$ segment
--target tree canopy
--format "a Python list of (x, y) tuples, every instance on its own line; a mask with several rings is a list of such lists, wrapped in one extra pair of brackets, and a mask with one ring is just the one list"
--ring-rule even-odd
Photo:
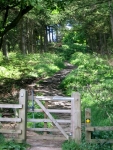
[[(2, 0), (0, 2), (0, 14), (1, 12), (0, 19), (0, 48), (5, 49), (3, 42), (4, 40), (6, 43), (6, 39), (8, 39), (7, 42), (11, 44), (12, 43), (11, 38), (7, 38), (12, 36), (15, 36), (18, 40), (20, 42), (22, 40), (25, 46), (25, 41), (29, 41), (31, 46), (32, 45), (36, 45), (40, 40), (41, 49), (44, 44), (46, 48), (47, 46), (47, 35), (48, 33), (50, 38), (50, 36), (51, 32), (55, 32), (51, 28), (52, 25), (56, 31), (57, 37), (59, 33), (58, 29), (62, 31), (59, 32), (62, 34), (66, 31), (65, 27), (67, 23), (70, 23), (73, 28), (71, 29), (78, 32), (81, 37), (81, 38), (85, 39), (88, 47), (93, 50), (96, 51), (104, 53), (106, 51), (110, 51), (112, 50), (113, 32), (113, 1), (111, 0), (75, 0), (77, 1), (71, 0), (66, 1), (64, 0), (29, 0), (23, 1), (25, 0), (15, 0), (17, 1), (12, 0), (8, 1)], [(22, 41), (21, 44), (19, 43), (17, 45), (22, 45)], [(22, 46), (20, 46), (20, 50), (21, 48)], [(24, 45), (24, 49), (26, 49)], [(3, 54), (5, 54), (4, 51)], [(48, 32), (49, 29), (49, 33)]]
[(9, 31), (17, 25), (21, 18), (31, 10), (34, 8), (38, 11), (43, 8), (44, 4), (47, 8), (47, 9), (51, 9), (52, 10), (57, 8), (60, 9), (64, 9), (64, 5), (65, 6), (67, 2), (66, 2), (63, 0), (62, 1), (58, 0), (57, 1), (53, 0), (49, 1), (51, 0), (25, 0), (27, 1), (21, 0), (12, 0), (8, 1), (2, 0), (0, 2), (0, 11), (1, 15), (0, 20), (0, 48), (2, 45), (3, 36)]

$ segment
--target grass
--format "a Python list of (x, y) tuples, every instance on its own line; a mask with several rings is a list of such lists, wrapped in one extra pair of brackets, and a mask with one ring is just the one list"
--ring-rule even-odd
[(39, 79), (46, 78), (53, 75), (56, 72), (63, 68), (64, 68), (63, 58), (53, 53), (36, 54), (32, 54), (25, 56), (18, 53), (10, 53), (9, 56), (9, 60), (4, 60), (1, 53), (0, 54), (0, 86), (4, 88), (1, 89), (1, 91), (5, 89), (5, 92), (10, 91), (14, 87), (17, 89), (25, 87), (23, 86), (30, 83), (28, 82), (32, 82), (32, 80), (36, 78)]
[(1, 55), (0, 60), (0, 70), (1, 68), (0, 76), (1, 80), (3, 78), (12, 78), (16, 79), (20, 78), (24, 76), (25, 77), (31, 77), (29, 76), (35, 77), (39, 77), (44, 74), (46, 74), (46, 76), (48, 76), (52, 75), (60, 69), (64, 67), (63, 63), (62, 58), (58, 57), (57, 55), (48, 53), (42, 54), (31, 54), (26, 56), (16, 53), (10, 53), (9, 58), (9, 60), (3, 60)]

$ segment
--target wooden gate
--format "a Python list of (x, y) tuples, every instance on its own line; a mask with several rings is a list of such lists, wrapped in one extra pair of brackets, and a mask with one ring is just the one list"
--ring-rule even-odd
[[(81, 138), (81, 112), (80, 105), (81, 107), (80, 99), (80, 95), (81, 94), (73, 92), (71, 97), (52, 96), (29, 96), (28, 99), (34, 101), (33, 103), (36, 102), (40, 108), (41, 109), (32, 109), (34, 110), (29, 109), (28, 112), (36, 113), (43, 112), (44, 112), (45, 116), (45, 118), (41, 119), (36, 118), (31, 119), (27, 119), (27, 122), (33, 122), (35, 123), (40, 122), (44, 122), (44, 128), (27, 128), (28, 131), (43, 131), (44, 134), (42, 135), (38, 135), (38, 134), (34, 136), (27, 136), (28, 140), (29, 138), (34, 139), (48, 139), (63, 140), (67, 140), (70, 138), (75, 139), (77, 143), (78, 142), (79, 142)], [(64, 107), (66, 102), (69, 103), (70, 103), (70, 109), (49, 109), (48, 106), (48, 100), (49, 102), (49, 103), (54, 102), (62, 102), (62, 105), (64, 102)], [(70, 119), (58, 119), (60, 118), (55, 119), (52, 114), (52, 113), (63, 114), (70, 114)], [(50, 122), (54, 124), (54, 128), (47, 128), (47, 122)], [(66, 128), (63, 126), (62, 128), (62, 124), (69, 124), (69, 126), (68, 130), (63, 129)], [(60, 135), (60, 136), (56, 134), (56, 137), (55, 134), (52, 134), (53, 131), (53, 133), (56, 132), (57, 134), (59, 130), (62, 135)], [(44, 101), (45, 101), (45, 105), (41, 102)], [(46, 133), (49, 132), (49, 134)]]
[[(63, 140), (67, 140), (70, 138), (74, 139), (77, 142), (79, 142), (81, 138), (81, 112), (80, 105), (81, 107), (80, 99), (80, 95), (81, 94), (73, 92), (71, 97), (53, 96), (34, 96), (33, 94), (30, 96), (28, 96), (28, 92), (24, 89), (21, 89), (19, 95), (19, 104), (0, 104), (0, 107), (3, 108), (8, 108), (19, 109), (19, 113), (18, 118), (4, 118), (0, 117), (0, 122), (16, 122), (18, 123), (18, 127), (17, 129), (15, 128), (12, 130), (0, 129), (0, 133), (9, 133), (13, 134), (17, 132), (18, 136), (17, 138), (20, 143), (20, 141), (22, 142), (26, 140), (27, 138), (34, 139), (48, 139)], [(31, 119), (27, 118), (27, 113), (30, 113), (28, 112), (37, 113), (43, 112), (44, 114), (44, 118), (40, 119), (35, 117)], [(37, 123), (38, 122), (44, 122), (44, 128), (37, 128), (35, 127), (31, 128), (27, 128), (27, 122)], [(55, 108), (49, 109), (51, 108), (47, 105), (50, 103), (54, 103), (57, 102), (62, 102), (63, 106), (62, 108), (54, 109)], [(31, 108), (28, 107), (28, 100), (32, 100), (33, 105), (34, 103), (35, 102), (40, 108), (41, 109), (37, 109), (33, 107)], [(55, 113), (59, 116), (59, 114), (63, 114), (63, 115), (63, 119), (59, 119), (59, 117), (57, 117), (55, 118), (53, 114), (54, 113)], [(53, 127), (48, 128), (47, 125), (48, 121), (49, 122), (53, 124)], [(64, 117), (65, 114), (70, 114), (70, 118), (69, 119), (65, 118)], [(32, 132), (34, 133), (32, 137), (31, 134), (27, 135), (27, 131), (30, 132), (34, 131)], [(37, 134), (37, 130), (38, 132), (40, 131), (45, 134), (42, 135), (38, 134)], [(65, 109), (66, 105), (68, 105), (69, 103), (69, 105), (68, 109)], [(44, 104), (42, 101), (45, 101), (45, 106)], [(60, 131), (60, 133), (58, 134), (54, 134), (57, 133)]]

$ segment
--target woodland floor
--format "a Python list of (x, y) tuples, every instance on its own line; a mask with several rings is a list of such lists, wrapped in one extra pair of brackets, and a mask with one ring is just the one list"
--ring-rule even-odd
[[(41, 81), (38, 85), (38, 87), (36, 83), (38, 82), (35, 80), (33, 80), (29, 85), (28, 83), (26, 89), (29, 90), (32, 86), (36, 93), (40, 93), (44, 96), (65, 96), (62, 91), (63, 90), (59, 89), (59, 86), (61, 82), (66, 76), (69, 73), (76, 67), (71, 65), (72, 64), (66, 63), (65, 64), (65, 68), (61, 70), (55, 74), (51, 77), (47, 79)], [(31, 147), (27, 149), (29, 150), (61, 150), (61, 146), (63, 141), (46, 140), (30, 139), (28, 139), (27, 142), (30, 146)], [(53, 102), (49, 103), (49, 108), (56, 108), (60, 109), (65, 108), (69, 109), (70, 108), (70, 104), (69, 102), (65, 102), (62, 101), (58, 102)], [(69, 115), (67, 114), (57, 114), (61, 116), (62, 116), (63, 119), (69, 119)], [(27, 135), (34, 136), (35, 138), (36, 133), (34, 132), (28, 131)], [(64, 125), (63, 128), (65, 128)], [(66, 127), (69, 128), (69, 127), (70, 126)]]

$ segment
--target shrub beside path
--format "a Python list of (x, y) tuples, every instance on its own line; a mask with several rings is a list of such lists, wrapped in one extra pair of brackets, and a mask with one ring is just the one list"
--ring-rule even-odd
[[(45, 96), (56, 96), (54, 95), (64, 96), (64, 95), (60, 89), (59, 90), (59, 86), (61, 82), (66, 76), (69, 73), (75, 68), (76, 68), (76, 67), (68, 63), (65, 63), (65, 68), (62, 70), (58, 72), (53, 76), (47, 79), (46, 79), (39, 84), (39, 86), (36, 86), (35, 82), (30, 85), (30, 86), (34, 85), (34, 92), (35, 90), (40, 93), (41, 93)], [(63, 141), (45, 140), (37, 140), (39, 139), (34, 140), (28, 139), (27, 142), (31, 147), (27, 149), (30, 150), (61, 150), (61, 146)], [(28, 134), (34, 134), (35, 137), (35, 133), (28, 132)], [(57, 106), (58, 108), (58, 105)]]

